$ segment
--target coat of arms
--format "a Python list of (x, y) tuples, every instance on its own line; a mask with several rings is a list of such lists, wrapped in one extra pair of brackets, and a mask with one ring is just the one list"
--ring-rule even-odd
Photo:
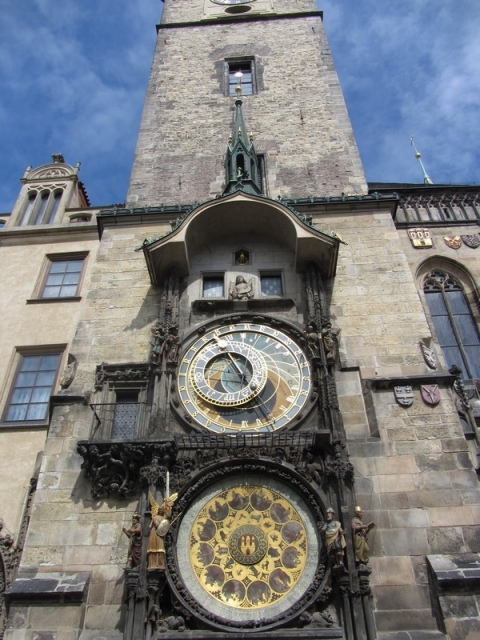
[(434, 406), (440, 402), (440, 390), (437, 384), (431, 385), (421, 385), (420, 389), (422, 397), (426, 404)]
[(476, 249), (479, 245), (480, 247), (480, 234), (473, 234), (469, 235), (464, 235), (460, 236), (464, 244), (469, 247), (473, 249)]
[(444, 240), (445, 242), (448, 247), (456, 250), (459, 249), (462, 244), (462, 240), (460, 236), (444, 236)]
[(432, 369), (437, 369), (437, 363), (435, 351), (422, 341), (420, 341), (420, 345), (422, 352), (424, 358), (427, 365)]
[(417, 228), (413, 229), (409, 229), (408, 232), (412, 245), (416, 248), (425, 248), (432, 247), (433, 245), (432, 237), (428, 228)]
[(414, 396), (412, 387), (408, 385), (404, 386), (394, 386), (394, 392), (395, 398), (398, 403), (403, 406), (410, 406), (413, 404)]

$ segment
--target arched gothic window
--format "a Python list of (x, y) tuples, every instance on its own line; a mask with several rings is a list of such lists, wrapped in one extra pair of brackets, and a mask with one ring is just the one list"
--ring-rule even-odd
[(480, 334), (461, 285), (452, 275), (439, 269), (435, 269), (426, 275), (423, 285), (424, 292), (435, 328), (437, 338), (442, 350), (448, 368), (456, 364), (462, 371), (462, 375), (465, 379), (480, 378)]

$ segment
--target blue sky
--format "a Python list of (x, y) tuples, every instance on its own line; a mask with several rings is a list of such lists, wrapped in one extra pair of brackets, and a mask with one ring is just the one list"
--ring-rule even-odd
[[(9, 211), (15, 202), (24, 168), (49, 162), (52, 152), (62, 152), (68, 163), (82, 162), (81, 175), (93, 204), (121, 203), (125, 198), (138, 128), (162, 3), (157, 0), (0, 0), (0, 212)], [(437, 183), (480, 183), (480, 1), (471, 0), (320, 0), (319, 8), (324, 11), (324, 22), (367, 176), (369, 181), (421, 182), (422, 176), (409, 141), (412, 133), (431, 177)]]

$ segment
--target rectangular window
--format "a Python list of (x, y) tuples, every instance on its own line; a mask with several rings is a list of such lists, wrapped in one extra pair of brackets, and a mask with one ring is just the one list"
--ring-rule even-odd
[(202, 294), (204, 298), (219, 297), (224, 297), (224, 275), (220, 275), (216, 276), (203, 276), (203, 287)]
[(281, 274), (275, 275), (261, 275), (260, 279), (261, 281), (261, 292), (262, 296), (282, 296), (283, 292)]
[(32, 355), (22, 355), (19, 368), (16, 375), (11, 396), (7, 408), (5, 418), (6, 422), (29, 421), (43, 421), (47, 416), (48, 404), (56, 378), (61, 357), (61, 353), (45, 353)]
[(75, 297), (78, 293), (79, 285), (85, 259), (84, 257), (73, 257), (69, 258), (53, 257), (50, 260), (50, 264), (45, 282), (41, 294), (40, 298), (54, 298)]
[(227, 62), (228, 68), (228, 95), (232, 96), (236, 95), (235, 88), (239, 84), (242, 88), (242, 95), (251, 95), (254, 93), (253, 76), (253, 60), (247, 60), (245, 61), (235, 61)]

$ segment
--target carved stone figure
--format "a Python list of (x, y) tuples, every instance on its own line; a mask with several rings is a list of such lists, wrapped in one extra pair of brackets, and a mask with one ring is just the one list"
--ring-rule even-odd
[(147, 565), (148, 569), (158, 569), (165, 570), (165, 549), (164, 538), (169, 529), (173, 505), (178, 495), (174, 493), (171, 497), (165, 498), (163, 503), (160, 506), (149, 491), (149, 497), (151, 509), (152, 517), (150, 524), (150, 530), (147, 553)]
[(235, 283), (232, 282), (230, 285), (229, 295), (231, 299), (236, 300), (247, 300), (253, 298), (254, 294), (253, 287), (253, 280), (251, 277), (248, 281), (242, 276), (240, 275), (236, 277)]
[(181, 632), (185, 631), (185, 622), (183, 616), (169, 616), (160, 621), (158, 629), (159, 633), (165, 633), (171, 630)]
[(328, 628), (334, 626), (334, 621), (332, 617), (329, 612), (326, 610), (322, 612), (317, 611), (310, 613), (307, 611), (303, 613), (300, 617), (300, 621), (304, 626), (312, 628)]
[(156, 364), (160, 364), (161, 360), (161, 356), (163, 347), (163, 344), (165, 340), (165, 333), (163, 328), (157, 322), (152, 328), (153, 338), (153, 342), (150, 343), (152, 347), (151, 356), (151, 361)]
[(321, 529), (324, 535), (327, 549), (327, 553), (330, 559), (335, 566), (343, 566), (344, 550), (346, 546), (345, 537), (345, 533), (339, 521), (334, 520), (334, 512), (332, 508), (328, 508), (326, 514), (327, 514), (327, 518)]
[(321, 339), (321, 335), (317, 333), (313, 324), (309, 324), (305, 333), (305, 337), (306, 335), (308, 349), (312, 358), (315, 357), (319, 357), (319, 336)]
[(131, 568), (136, 568), (140, 567), (142, 543), (142, 528), (140, 522), (140, 514), (134, 513), (132, 517), (132, 523), (130, 529), (122, 528), (123, 532), (130, 540), (129, 551), (127, 565)]
[(321, 334), (323, 340), (327, 361), (333, 364), (336, 360), (337, 352), (337, 337), (341, 329), (336, 328), (332, 328), (332, 323), (328, 321), (322, 329)]
[(352, 531), (355, 553), (355, 557), (356, 563), (368, 564), (370, 557), (370, 552), (368, 544), (368, 534), (371, 529), (375, 527), (375, 523), (373, 521), (364, 526), (362, 521), (363, 513), (360, 506), (355, 506), (355, 516), (352, 520)]
[(177, 327), (171, 327), (163, 343), (161, 353), (165, 358), (166, 364), (175, 365), (177, 364), (178, 360), (179, 340)]
[(9, 533), (3, 533), (3, 529), (5, 528), (5, 524), (3, 519), (0, 518), (0, 542), (2, 546), (8, 548), (14, 545), (14, 540), (13, 536)]
[(76, 358), (69, 354), (68, 362), (63, 371), (60, 377), (59, 382), (61, 388), (65, 389), (69, 387), (73, 381), (75, 377), (78, 363)]

